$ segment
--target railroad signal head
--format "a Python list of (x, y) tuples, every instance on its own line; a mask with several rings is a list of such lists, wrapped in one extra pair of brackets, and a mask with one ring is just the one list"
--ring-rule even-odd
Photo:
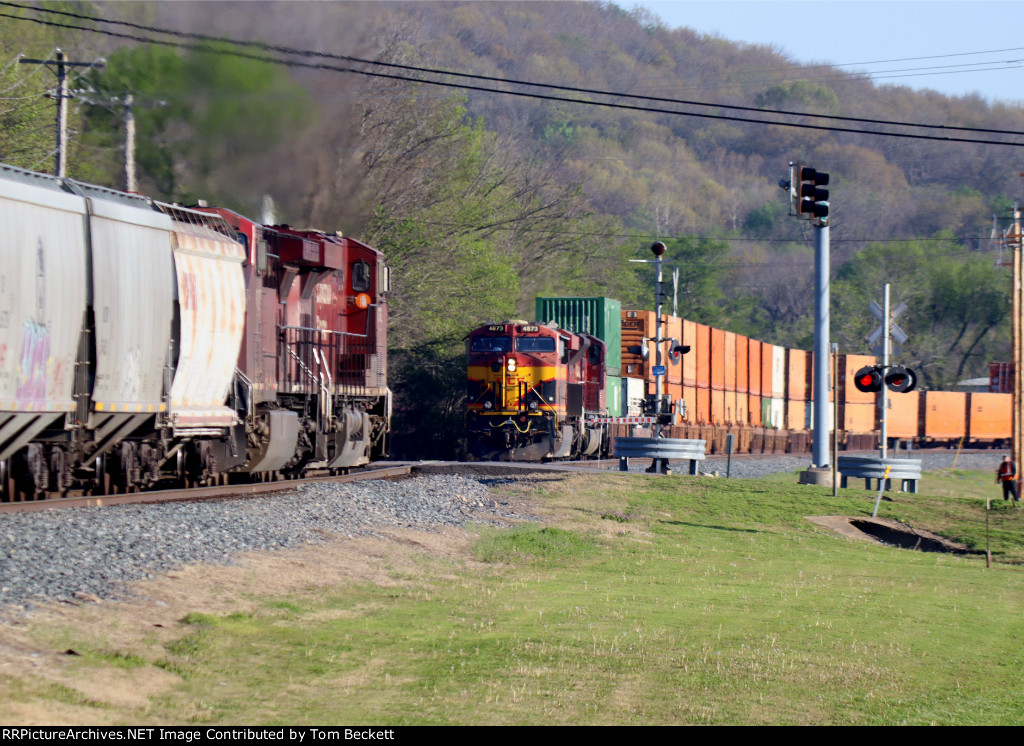
[(669, 358), (672, 364), (678, 364), (682, 355), (690, 351), (690, 346), (679, 344), (675, 338), (669, 340)]
[(865, 366), (858, 370), (854, 375), (854, 383), (857, 389), (862, 392), (868, 393), (881, 391), (883, 384), (883, 378), (879, 370), (874, 366)]
[(825, 223), (829, 213), (829, 191), (821, 187), (829, 185), (829, 174), (807, 167), (796, 164), (794, 170), (794, 174), (797, 178), (796, 185), (796, 203), (794, 211), (799, 215)]
[(885, 383), (886, 387), (895, 392), (903, 393), (911, 391), (916, 387), (916, 375), (913, 370), (902, 366), (894, 366), (889, 368), (885, 376)]

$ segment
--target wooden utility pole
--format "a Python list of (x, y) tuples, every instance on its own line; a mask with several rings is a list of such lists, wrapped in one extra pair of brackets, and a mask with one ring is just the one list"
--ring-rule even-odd
[(103, 61), (91, 62), (70, 62), (59, 48), (56, 52), (56, 60), (42, 60), (21, 58), (17, 61), (22, 64), (35, 64), (49, 67), (55, 65), (51, 70), (57, 76), (58, 84), (57, 88), (48, 95), (57, 101), (56, 134), (55, 175), (62, 178), (66, 176), (67, 150), (67, 99), (75, 97), (74, 93), (69, 92), (68, 83), (68, 68), (77, 67), (99, 67), (103, 65)]
[(1021, 466), (1024, 447), (1022, 440), (1022, 395), (1024, 395), (1024, 360), (1022, 360), (1022, 242), (1019, 206), (1015, 204), (1013, 214), (1014, 221), (1006, 240), (1007, 246), (1012, 253), (1012, 341), (1011, 364), (1013, 380), (1012, 417), (1012, 440), (1011, 451), (1013, 460), (1019, 470)]

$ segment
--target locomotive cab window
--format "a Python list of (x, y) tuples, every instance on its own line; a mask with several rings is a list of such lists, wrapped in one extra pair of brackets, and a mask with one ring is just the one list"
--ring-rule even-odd
[(515, 344), (517, 352), (555, 352), (556, 348), (554, 338), (550, 337), (517, 337)]
[(477, 337), (472, 340), (471, 349), (472, 352), (507, 352), (511, 350), (512, 342), (511, 337)]
[(351, 276), (352, 290), (357, 293), (369, 290), (371, 285), (370, 266), (366, 261), (358, 261), (351, 264)]
[(602, 351), (598, 345), (592, 345), (587, 352), (589, 365), (599, 365), (602, 361)]

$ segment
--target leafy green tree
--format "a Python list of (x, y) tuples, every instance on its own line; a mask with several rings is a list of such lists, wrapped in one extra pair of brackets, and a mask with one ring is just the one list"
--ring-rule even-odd
[(987, 362), (1007, 356), (1010, 285), (1006, 270), (995, 267), (990, 256), (965, 252), (955, 241), (941, 240), (869, 245), (840, 270), (831, 290), (833, 331), (842, 350), (854, 353), (869, 353), (867, 336), (878, 322), (866, 311), (871, 301), (880, 302), (883, 285), (888, 281), (893, 303), (906, 302), (908, 310), (898, 321), (909, 337), (898, 357), (918, 370), (925, 388), (944, 388), (966, 377), (985, 375)]
[[(93, 74), (92, 106), (87, 119), (87, 131), (97, 142), (106, 142), (112, 153), (104, 167), (109, 180), (119, 185), (122, 105), (128, 95), (133, 96), (137, 135), (136, 156), (143, 192), (174, 200), (214, 199), (237, 206), (243, 193), (250, 203), (273, 184), (273, 169), (253, 168), (269, 151), (312, 118), (315, 110), (303, 88), (290, 79), (284, 67), (223, 53), (230, 49), (183, 52), (154, 44), (120, 49), (110, 56), (106, 69)], [(263, 174), (254, 181), (242, 175)]]

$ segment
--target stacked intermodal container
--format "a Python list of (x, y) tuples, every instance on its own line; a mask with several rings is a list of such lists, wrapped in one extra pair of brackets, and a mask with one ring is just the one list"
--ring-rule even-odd
[(990, 380), (988, 392), (993, 393), (1013, 394), (1013, 385), (1012, 381), (1013, 369), (1012, 363), (1006, 362), (994, 362), (989, 364), (990, 370)]
[(918, 436), (920, 398), (921, 392), (915, 391), (894, 394), (890, 393), (886, 398), (886, 423), (887, 437), (894, 439), (914, 439)]
[[(708, 440), (711, 450), (721, 450), (725, 432), (738, 433), (740, 450), (758, 452), (801, 452), (809, 449), (813, 418), (813, 352), (786, 348), (684, 319), (663, 315), (662, 337), (691, 347), (689, 352), (673, 363), (668, 342), (663, 349), (662, 362), (666, 369), (662, 390), (672, 398), (675, 414), (673, 424), (685, 428), (672, 437), (699, 437)], [(914, 391), (887, 395), (886, 421), (888, 438), (953, 441), (965, 438), (981, 443), (997, 444), (1009, 439), (1009, 402), (1006, 394), (973, 394)], [(829, 429), (838, 426), (840, 444), (849, 450), (877, 447), (880, 424), (879, 395), (858, 390), (852, 378), (861, 367), (877, 364), (876, 357), (847, 354), (835, 357), (837, 392), (829, 391)], [(621, 312), (622, 375), (632, 394), (624, 394), (630, 414), (638, 414), (642, 396), (655, 392), (654, 312), (625, 310)], [(646, 361), (626, 348), (638, 348), (645, 337), (650, 355)], [(993, 363), (993, 381), (1005, 373)], [(831, 406), (838, 396), (838, 422)]]
[(577, 333), (586, 333), (594, 336), (607, 344), (606, 359), (606, 406), (608, 413), (614, 416), (621, 414), (624, 406), (621, 382), (622, 355), (621, 322), (621, 303), (616, 300), (600, 297), (537, 297), (536, 302), (536, 321), (543, 324), (553, 321), (561, 328)]
[(748, 408), (750, 425), (762, 426), (761, 409), (762, 386), (761, 365), (761, 349), (763, 343), (758, 340), (750, 339), (748, 343)]
[(1012, 408), (1007, 406), (1007, 395), (998, 393), (970, 393), (969, 402), (967, 437), (973, 442), (985, 442), (1008, 441), (1012, 434)]
[(967, 394), (963, 392), (947, 392), (927, 391), (921, 393), (921, 403), (919, 413), (919, 434), (923, 434), (926, 440), (935, 441), (960, 441), (966, 437), (967, 415)]

